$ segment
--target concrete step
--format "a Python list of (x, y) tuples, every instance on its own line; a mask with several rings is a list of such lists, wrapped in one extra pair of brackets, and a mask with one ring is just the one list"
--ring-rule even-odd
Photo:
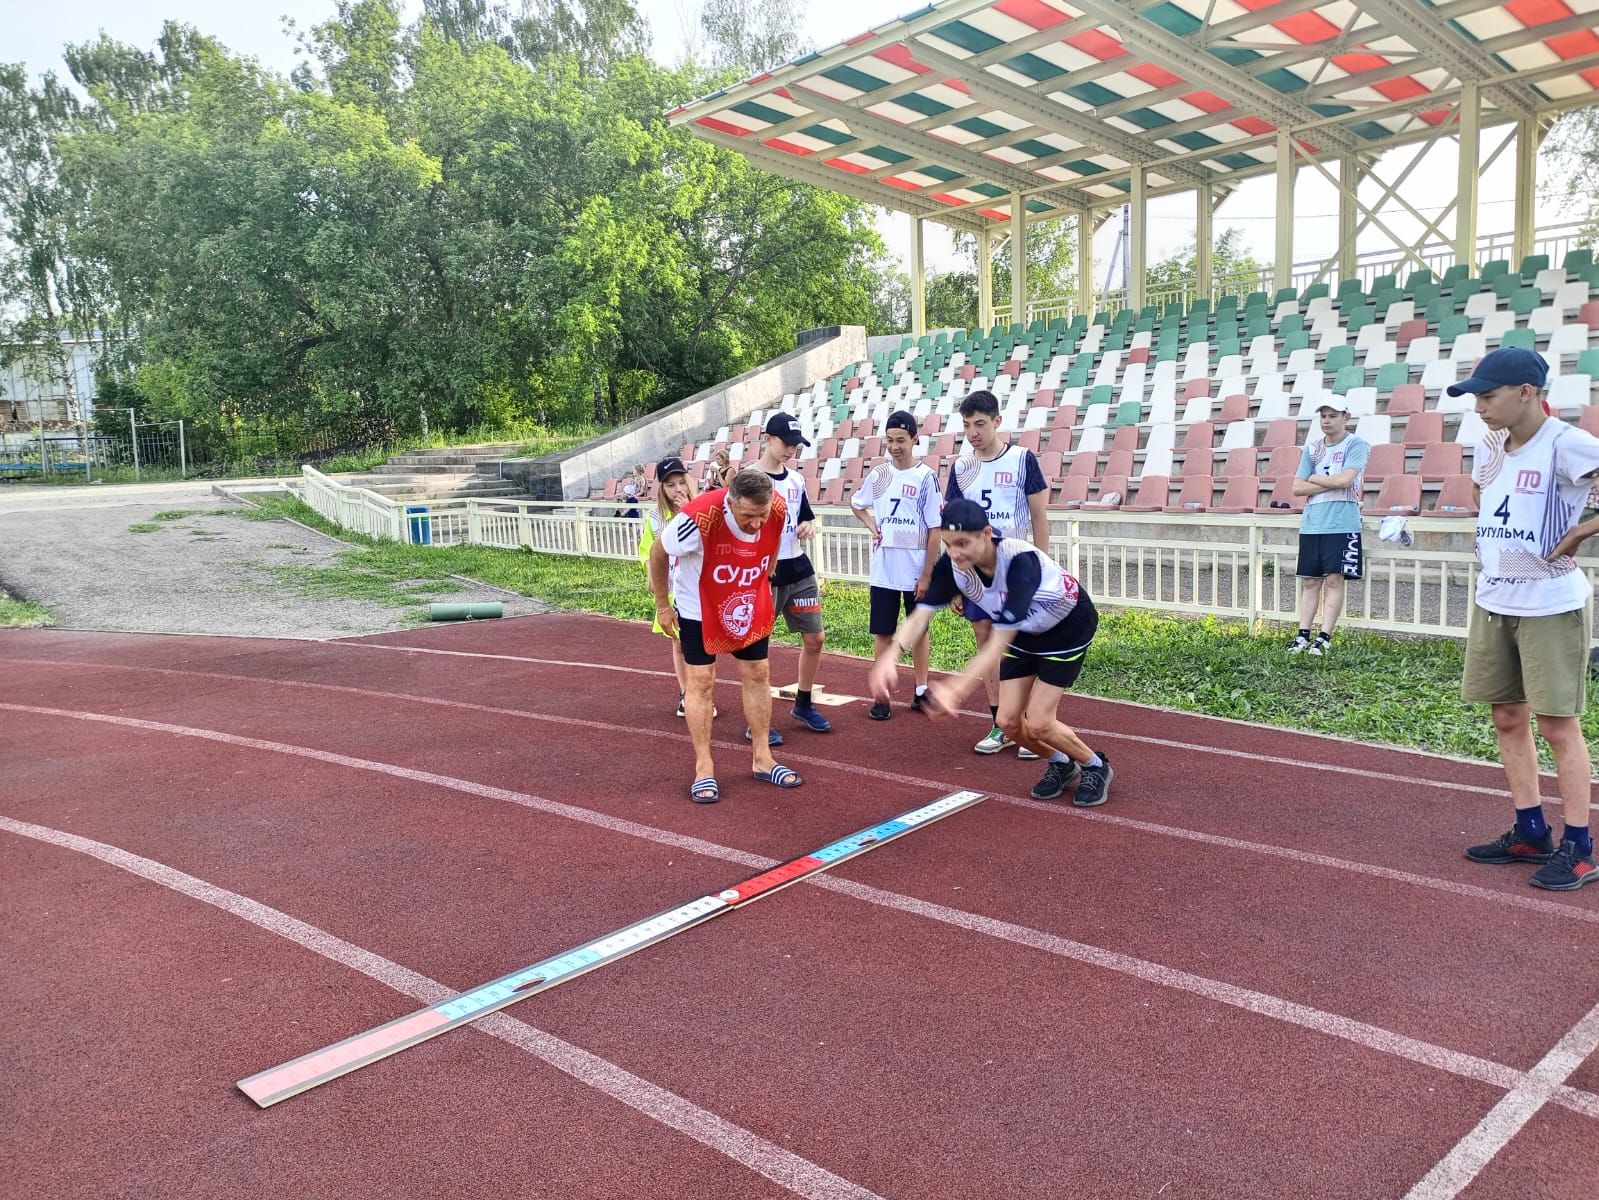
[(512, 483), (495, 480), (472, 480), (467, 482), (442, 484), (435, 481), (406, 482), (358, 482), (351, 480), (351, 485), (394, 499), (478, 498), (482, 499), (521, 496), (520, 490)]
[(501, 460), (484, 460), (439, 461), (433, 460), (391, 460), (370, 469), (371, 473), (377, 475), (441, 476), (479, 477), (498, 474), (498, 464)]

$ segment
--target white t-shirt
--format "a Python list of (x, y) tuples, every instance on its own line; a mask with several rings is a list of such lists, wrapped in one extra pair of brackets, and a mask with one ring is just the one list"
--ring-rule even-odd
[[(667, 525), (659, 537), (663, 549), (672, 560), (670, 587), (678, 617), (696, 621), (702, 620), (699, 585), (704, 555), (704, 545), (699, 528), (691, 516), (680, 514)], [(746, 533), (738, 527), (726, 498), (724, 497), (724, 520), (729, 533), (740, 541), (753, 542), (759, 539), (761, 533)]]
[(806, 505), (805, 478), (800, 472), (791, 468), (785, 468), (783, 475), (769, 474), (775, 491), (784, 497), (787, 508), (786, 517), (778, 557), (779, 562), (797, 558), (803, 553), (796, 531)]
[(1476, 450), (1472, 477), (1482, 491), (1476, 530), (1476, 554), (1479, 565), (1475, 603), (1489, 612), (1509, 616), (1557, 615), (1584, 607), (1592, 591), (1586, 575), (1571, 556), (1550, 563), (1546, 557), (1579, 520), (1593, 480), (1587, 477), (1599, 469), (1599, 439), (1558, 419), (1546, 419), (1532, 439), (1511, 453), (1505, 451), (1508, 431), (1491, 431)]
[(988, 513), (993, 529), (1004, 536), (1028, 540), (1032, 538), (1032, 516), (1027, 497), (1047, 488), (1036, 456), (1023, 446), (1009, 445), (995, 458), (985, 461), (973, 453), (961, 454), (952, 468), (946, 499), (967, 498), (980, 503)]
[(871, 556), (870, 585), (905, 592), (913, 591), (926, 564), (926, 548), (930, 530), (939, 528), (942, 505), (936, 476), (925, 464), (916, 463), (904, 470), (896, 469), (890, 461), (874, 467), (851, 498), (852, 507), (859, 510), (871, 509), (882, 537)]

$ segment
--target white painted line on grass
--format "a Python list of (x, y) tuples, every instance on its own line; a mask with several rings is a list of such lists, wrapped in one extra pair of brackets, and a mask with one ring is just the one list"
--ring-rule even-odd
[[(876, 1194), (592, 1053), (502, 1012), (475, 1021), (473, 1027), (527, 1052), (578, 1081), (725, 1156), (807, 1200), (880, 1200)], [(436, 1004), (456, 994), (457, 990), (266, 905), (130, 851), (59, 830), (0, 816), (0, 830), (93, 857), (131, 874), (217, 908), (375, 980), (425, 1004)]]
[[(1567, 1079), (1599, 1045), (1599, 1005), (1595, 1006), (1534, 1066), (1432, 1170), (1407, 1193), (1406, 1200), (1451, 1200), (1465, 1190), (1489, 1162), (1512, 1140), (1550, 1099), (1557, 1099)], [(1573, 1172), (1584, 1174), (1592, 1173), (1591, 1153), (1564, 1146), (1552, 1149), (1556, 1157), (1563, 1157)]]
[[(1508, 1089), (1514, 1087), (1523, 1074), (1510, 1066), (1444, 1048), (1265, 993), (1239, 987), (1036, 930), (849, 881), (834, 880), (847, 886), (828, 889), (909, 913), (1130, 976), (1155, 985), (1174, 988), (1417, 1063)], [(0, 702), (0, 710), (57, 717), (211, 741), (225, 745), (292, 756), (377, 773), (484, 798), (506, 802), (714, 858), (759, 867), (776, 865), (777, 860), (571, 805), (466, 780), (297, 745), (136, 718)], [(1562, 1088), (1558, 1101), (1586, 1115), (1599, 1116), (1599, 1095)]]
[[(1599, 924), (1599, 911), (1530, 895), (1526, 896), (1272, 844), (1255, 842), (1091, 810), (992, 792), (991, 799), (1064, 817), (1094, 821), (1169, 838), (1177, 838), (1329, 869), (1339, 870), (1579, 922)], [(408, 693), (384, 691), (336, 684), (156, 667), (70, 663), (75, 666), (307, 689), (463, 710), (488, 715), (512, 717), (625, 736), (637, 736), (688, 743), (686, 734)], [(827, 769), (836, 769), (897, 785), (910, 785), (944, 792), (961, 788), (962, 784), (873, 769), (785, 750), (785, 761)], [(732, 742), (714, 741), (713, 748), (746, 754), (748, 748)], [(58, 666), (38, 660), (6, 659), (19, 665)]]

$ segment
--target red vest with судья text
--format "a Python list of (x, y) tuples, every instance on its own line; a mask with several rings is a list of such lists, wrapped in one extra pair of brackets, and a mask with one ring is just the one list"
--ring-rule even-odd
[(680, 512), (692, 518), (699, 530), (703, 546), (703, 561), (699, 581), (704, 647), (710, 655), (741, 649), (771, 635), (775, 614), (769, 576), (782, 540), (787, 508), (782, 496), (774, 494), (770, 514), (753, 540), (741, 540), (729, 528), (725, 505), (726, 489), (716, 489), (691, 500)]

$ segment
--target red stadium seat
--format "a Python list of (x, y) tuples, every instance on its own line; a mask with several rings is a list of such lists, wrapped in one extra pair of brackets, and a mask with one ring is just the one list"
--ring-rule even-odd
[(1241, 447), (1227, 451), (1221, 476), (1225, 478), (1231, 478), (1237, 476), (1257, 476), (1257, 451), (1252, 447)]
[(1395, 387), (1389, 399), (1386, 411), (1390, 416), (1411, 415), (1425, 411), (1425, 390), (1421, 384), (1406, 383)]
[(1234, 394), (1227, 397), (1223, 400), (1221, 411), (1217, 419), (1218, 423), (1225, 425), (1235, 421), (1246, 419), (1250, 416), (1250, 396), (1243, 394)]
[(1222, 500), (1210, 510), (1219, 513), (1253, 513), (1259, 501), (1260, 479), (1251, 474), (1227, 477)]
[(1278, 418), (1268, 424), (1261, 449), (1275, 449), (1282, 446), (1298, 446), (1298, 422), (1293, 418)]
[(1194, 422), (1185, 430), (1180, 447), (1185, 450), (1200, 449), (1210, 450), (1214, 445), (1214, 434), (1215, 426), (1213, 422)]
[(1205, 511), (1210, 508), (1214, 490), (1214, 481), (1208, 472), (1203, 474), (1184, 475), (1177, 503), (1166, 505), (1165, 511), (1172, 512), (1195, 511)]
[(1425, 483), (1441, 482), (1449, 477), (1463, 473), (1463, 448), (1460, 444), (1451, 442), (1436, 442), (1430, 444), (1424, 449), (1420, 466), (1420, 476)]
[(1401, 515), (1416, 515), (1421, 511), (1422, 485), (1419, 475), (1398, 474), (1388, 476), (1382, 483), (1377, 499), (1363, 509), (1366, 514), (1376, 516)]
[(1443, 440), (1443, 414), (1436, 412), (1421, 412), (1410, 415), (1407, 420), (1404, 432), (1404, 444), (1410, 448), (1423, 448), (1428, 445)]
[(1058, 493), (1050, 502), (1050, 507), (1065, 508), (1080, 508), (1088, 496), (1090, 477), (1085, 475), (1069, 476), (1064, 480)]
[(1390, 475), (1403, 474), (1406, 468), (1405, 460), (1406, 448), (1399, 444), (1381, 444), (1372, 447), (1364, 473), (1365, 480), (1375, 483), (1380, 483)]
[(1265, 504), (1257, 505), (1256, 513), (1302, 512), (1307, 498), (1293, 495), (1294, 474), (1275, 475), (1270, 496)]
[(1087, 509), (1094, 508), (1120, 508), (1125, 501), (1129, 490), (1129, 483), (1127, 474), (1107, 474), (1101, 480), (1094, 500), (1086, 502), (1083, 507)]
[(1474, 494), (1474, 487), (1470, 475), (1460, 474), (1446, 478), (1442, 483), (1431, 515), (1443, 517), (1475, 517), (1478, 511)]
[(1164, 509), (1169, 500), (1170, 484), (1169, 476), (1164, 475), (1147, 475), (1141, 480), (1135, 496), (1124, 504), (1123, 508), (1128, 511), (1147, 512), (1157, 512)]
[(1184, 479), (1194, 476), (1212, 477), (1214, 471), (1214, 451), (1206, 448), (1186, 451), (1178, 475)]

